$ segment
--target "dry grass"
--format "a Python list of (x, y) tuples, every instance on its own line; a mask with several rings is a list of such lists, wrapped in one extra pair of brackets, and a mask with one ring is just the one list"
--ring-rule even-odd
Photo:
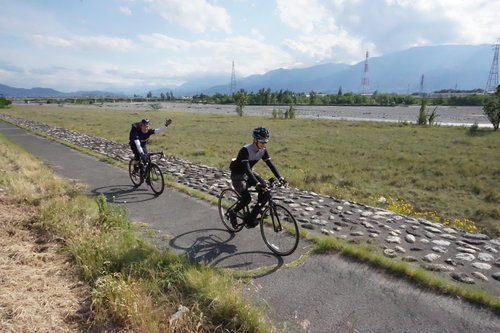
[(80, 282), (77, 275), (70, 262), (68, 254), (59, 254), (60, 244), (50, 241), (26, 228), (33, 217), (34, 211), (28, 206), (13, 202), (8, 196), (8, 192), (0, 192), (0, 273), (0, 321), (1, 332), (74, 332), (80, 330), (85, 321), (85, 300), (88, 289)]

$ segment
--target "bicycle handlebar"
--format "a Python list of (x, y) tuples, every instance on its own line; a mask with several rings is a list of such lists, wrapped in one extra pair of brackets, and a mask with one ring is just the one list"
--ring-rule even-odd
[(148, 153), (148, 154), (150, 157), (156, 155), (160, 155), (160, 160), (164, 155), (164, 153), (162, 152), (156, 152), (152, 153)]

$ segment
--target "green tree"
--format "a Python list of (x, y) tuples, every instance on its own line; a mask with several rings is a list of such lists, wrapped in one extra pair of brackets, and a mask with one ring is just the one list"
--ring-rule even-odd
[(9, 105), (12, 104), (10, 103), (12, 102), (4, 97), (0, 97), (0, 108), (4, 108)]
[(309, 94), (309, 104), (312, 105), (316, 105), (317, 103), (317, 93), (314, 91), (310, 91)]
[(236, 112), (239, 116), (243, 116), (244, 111), (243, 110), (245, 105), (247, 105), (248, 101), (248, 96), (244, 89), (242, 89), (237, 92), (237, 93), (234, 94), (234, 98), (236, 106)]
[(493, 125), (495, 131), (498, 130), (500, 123), (500, 85), (499, 85), (496, 90), (495, 95), (494, 93), (494, 98), (489, 101), (483, 108), (483, 110), (485, 114)]

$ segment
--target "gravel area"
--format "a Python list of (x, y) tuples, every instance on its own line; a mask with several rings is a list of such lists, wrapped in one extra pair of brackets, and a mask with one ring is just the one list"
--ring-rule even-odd
[[(357, 120), (391, 122), (415, 122), (418, 116), (420, 106), (396, 106), (392, 107), (382, 106), (297, 106), (297, 117), (310, 118)], [(476, 122), (482, 127), (491, 127), (491, 124), (483, 112), (482, 107), (478, 106), (438, 106), (436, 111), (438, 115), (437, 122), (444, 125), (454, 125), (469, 126)], [(191, 112), (211, 114), (235, 114), (235, 105), (229, 105), (197, 104), (187, 103), (177, 103), (161, 102), (161, 110), (173, 110), (183, 112)], [(141, 103), (109, 103), (89, 105), (87, 106), (68, 104), (63, 105), (66, 107), (80, 107), (145, 110), (150, 109), (150, 103), (143, 102)], [(273, 108), (284, 111), (288, 110), (288, 106), (247, 106), (243, 109), (246, 115), (257, 116), (271, 116)], [(429, 112), (433, 110), (432, 106), (428, 108)]]

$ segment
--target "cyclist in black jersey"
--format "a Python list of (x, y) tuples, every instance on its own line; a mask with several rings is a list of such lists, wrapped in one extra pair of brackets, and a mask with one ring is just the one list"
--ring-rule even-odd
[(251, 202), (251, 196), (248, 187), (255, 186), (259, 192), (257, 203), (253, 208), (249, 216), (245, 216), (245, 222), (247, 227), (254, 227), (257, 225), (256, 218), (260, 212), (263, 205), (267, 202), (268, 196), (266, 191), (267, 185), (264, 179), (252, 171), (252, 167), (262, 158), (273, 173), (282, 183), (287, 184), (286, 180), (281, 176), (271, 160), (265, 146), (268, 142), (270, 137), (269, 131), (266, 128), (258, 127), (253, 130), (253, 142), (241, 148), (236, 158), (230, 163), (231, 178), (234, 189), (240, 194), (241, 198), (237, 205), (229, 212), (230, 220), (233, 225), (237, 224), (236, 213), (242, 209)]
[(137, 165), (139, 159), (146, 160), (148, 153), (146, 147), (149, 137), (154, 134), (159, 133), (163, 131), (170, 125), (172, 121), (171, 119), (167, 119), (164, 125), (156, 129), (150, 129), (150, 119), (142, 119), (141, 121), (133, 124), (132, 125), (129, 135), (129, 144), (134, 154), (135, 165)]

